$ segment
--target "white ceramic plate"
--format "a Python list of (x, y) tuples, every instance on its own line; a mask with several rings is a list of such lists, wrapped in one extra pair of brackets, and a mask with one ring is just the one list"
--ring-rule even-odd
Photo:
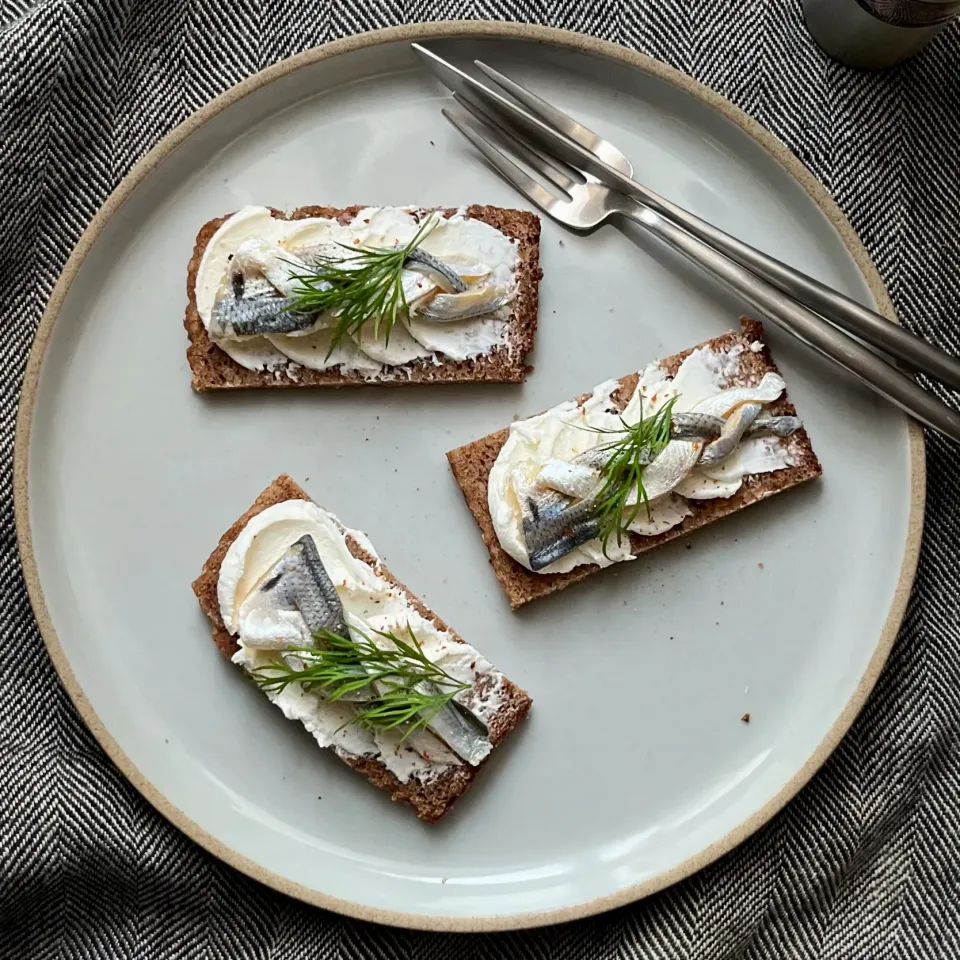
[[(614, 46), (545, 30), (463, 23), (394, 31), (333, 44), (256, 76), (187, 122), (138, 166), (87, 232), (53, 297), (26, 381), (17, 450), (17, 522), (33, 601), (56, 666), (89, 725), (125, 773), (172, 821), (221, 857), (276, 888), (345, 913), (414, 926), (479, 930), (530, 925), (599, 911), (656, 890), (714, 859), (768, 819), (822, 763), (863, 702), (893, 641), (913, 572), (922, 512), (922, 447), (904, 417), (772, 330), (768, 337), (824, 466), (824, 479), (511, 615), (444, 459), (446, 450), (735, 325), (739, 303), (674, 258), (611, 226), (582, 239), (544, 222), (542, 303), (535, 372), (525, 385), (284, 392), (197, 397), (190, 389), (183, 327), (185, 269), (199, 225), (245, 204), (524, 204), (467, 146), (439, 115), (444, 92), (418, 66), (405, 41), (455, 35), (438, 49), (460, 61), (479, 56), (556, 102), (625, 149), (646, 184), (707, 219), (856, 297), (891, 308), (859, 243), (829, 199), (780, 144), (724, 101), (663, 66)], [(290, 472), (321, 503), (368, 533), (393, 569), (535, 698), (530, 721), (495, 758), (447, 821), (431, 829), (373, 789), (273, 708), (216, 652), (189, 585), (222, 532), (279, 472)]]

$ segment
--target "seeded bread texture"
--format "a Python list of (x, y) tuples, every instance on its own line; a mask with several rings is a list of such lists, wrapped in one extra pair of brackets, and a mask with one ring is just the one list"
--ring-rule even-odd
[[(469, 508), (479, 526), (490, 557), (490, 562), (512, 608), (516, 609), (533, 600), (558, 591), (603, 569), (594, 564), (586, 564), (560, 574), (536, 574), (521, 565), (502, 549), (495, 532), (488, 505), (488, 484), (490, 472), (509, 434), (509, 429), (502, 429), (472, 443), (448, 452), (447, 458)], [(747, 475), (737, 493), (729, 498), (687, 502), (693, 513), (672, 529), (656, 536), (630, 535), (630, 549), (635, 557), (662, 544), (680, 537), (753, 504), (820, 475), (822, 470), (805, 429), (801, 428), (788, 441), (794, 465), (772, 473)], [(730, 386), (757, 384), (765, 372), (778, 372), (763, 338), (763, 328), (759, 322), (743, 318), (740, 332), (732, 331), (659, 362), (672, 377), (684, 359), (700, 347), (709, 347), (718, 352), (726, 351), (738, 344), (743, 347), (738, 375), (730, 381)], [(620, 388), (613, 396), (621, 411), (635, 390), (640, 374), (634, 373), (620, 379)], [(785, 394), (767, 409), (777, 415), (795, 415), (796, 411)], [(763, 349), (751, 350), (751, 344), (759, 344)], [(589, 397), (589, 393), (577, 398), (581, 403)]]
[[(508, 343), (483, 356), (463, 361), (446, 360), (438, 365), (422, 360), (387, 369), (388, 376), (367, 380), (358, 372), (342, 372), (338, 369), (318, 371), (294, 365), (292, 377), (287, 367), (274, 371), (251, 371), (238, 364), (210, 340), (196, 307), (196, 277), (207, 244), (229, 215), (209, 221), (199, 231), (187, 273), (187, 305), (184, 322), (189, 340), (187, 356), (193, 375), (192, 386), (198, 392), (241, 388), (326, 387), (486, 381), (491, 382), (522, 382), (530, 370), (525, 357), (533, 348), (538, 316), (538, 288), (542, 273), (539, 264), (540, 220), (531, 212), (474, 205), (467, 209), (466, 216), (485, 222), (515, 240), (518, 246), (517, 291), (508, 323)], [(271, 208), (274, 217), (293, 220), (315, 217), (336, 219), (344, 223), (350, 222), (363, 208), (359, 206), (344, 208), (305, 206), (288, 213)], [(456, 211), (448, 208), (443, 214), (451, 217)]]
[[(432, 823), (440, 819), (474, 780), (482, 766), (489, 760), (489, 755), (478, 767), (471, 767), (465, 762), (425, 786), (414, 780), (403, 783), (378, 759), (341, 757), (347, 764), (367, 776), (371, 783), (390, 793), (392, 799), (410, 806), (422, 820)], [(227, 551), (252, 517), (273, 505), (291, 499), (310, 499), (304, 490), (287, 475), (281, 475), (263, 491), (246, 513), (237, 520), (221, 538), (216, 548), (205, 563), (201, 573), (192, 586), (201, 608), (212, 624), (214, 643), (228, 660), (240, 648), (223, 624), (217, 597), (219, 570)], [(532, 701), (525, 691), (505, 678), (503, 690), (503, 704), (489, 728), (490, 741), (495, 748), (527, 714)], [(415, 609), (440, 630), (449, 632), (456, 642), (465, 642), (452, 630), (381, 563), (362, 548), (353, 538), (347, 536), (347, 546), (355, 557), (371, 565), (379, 575), (402, 591)]]

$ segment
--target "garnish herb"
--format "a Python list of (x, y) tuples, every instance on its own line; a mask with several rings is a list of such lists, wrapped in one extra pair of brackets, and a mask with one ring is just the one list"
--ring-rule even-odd
[(426, 657), (409, 623), (406, 628), (409, 639), (390, 633), (375, 632), (392, 643), (392, 647), (382, 648), (360, 631), (353, 631), (357, 638), (343, 636), (327, 631), (316, 634), (317, 647), (293, 648), (283, 653), (293, 655), (303, 666), (293, 667), (281, 656), (270, 663), (252, 671), (253, 680), (264, 690), (278, 692), (291, 683), (301, 683), (305, 690), (322, 692), (326, 699), (334, 701), (362, 692), (367, 695), (356, 701), (357, 714), (350, 722), (386, 730), (405, 727), (403, 740), (414, 731), (425, 726), (460, 692), (471, 687), (451, 676)]
[(436, 215), (430, 215), (407, 245), (390, 248), (355, 248), (340, 244), (345, 252), (343, 258), (318, 256), (313, 263), (315, 270), (308, 274), (293, 274), (291, 278), (299, 283), (293, 292), (294, 301), (288, 309), (296, 312), (308, 314), (333, 312), (336, 321), (327, 358), (345, 337), (357, 333), (368, 321), (373, 320), (374, 339), (379, 340), (382, 329), (386, 343), (397, 320), (398, 312), (408, 306), (402, 283), (402, 272), (406, 260), (437, 225)]
[[(621, 428), (586, 428), (598, 433), (618, 435), (619, 439), (600, 445), (598, 449), (610, 451), (611, 455), (601, 467), (601, 485), (593, 498), (595, 502), (595, 516), (599, 525), (599, 533), (605, 556), (609, 540), (615, 536), (619, 547), (624, 535), (643, 507), (651, 517), (649, 502), (643, 482), (643, 470), (669, 443), (673, 408), (678, 398), (674, 397), (650, 417), (643, 417), (642, 406), (640, 420), (635, 424), (629, 424), (620, 417)], [(635, 488), (637, 496), (636, 503), (628, 505), (627, 501)]]

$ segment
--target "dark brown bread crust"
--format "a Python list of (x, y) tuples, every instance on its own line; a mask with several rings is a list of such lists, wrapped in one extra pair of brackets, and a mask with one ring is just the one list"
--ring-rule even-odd
[[(486, 761), (475, 767), (463, 764), (425, 786), (413, 781), (403, 783), (378, 759), (341, 757), (352, 767), (362, 773), (379, 788), (389, 791), (393, 800), (411, 806), (420, 818), (431, 823), (438, 821), (470, 785)], [(192, 586), (202, 609), (212, 624), (214, 643), (228, 660), (240, 648), (224, 626), (217, 598), (217, 584), (220, 567), (229, 548), (252, 517), (274, 504), (292, 499), (310, 499), (303, 489), (287, 475), (281, 475), (261, 493), (249, 510), (230, 527), (204, 565), (200, 575)], [(525, 691), (504, 679), (503, 705), (489, 728), (490, 742), (496, 747), (527, 714), (532, 701)], [(416, 610), (441, 630), (448, 631), (456, 642), (465, 642), (373, 556), (368, 553), (352, 538), (348, 536), (347, 545), (353, 555), (374, 567), (379, 575), (404, 592)]]
[[(448, 453), (447, 458), (469, 508), (477, 522), (490, 555), (490, 561), (513, 610), (530, 601), (562, 589), (599, 571), (597, 565), (583, 565), (566, 573), (545, 575), (533, 573), (518, 563), (501, 548), (494, 529), (488, 506), (488, 480), (494, 463), (509, 434), (509, 429), (503, 429)], [(677, 526), (662, 534), (646, 537), (630, 534), (631, 552), (636, 556), (821, 474), (822, 470), (805, 430), (801, 428), (791, 439), (791, 449), (796, 465), (771, 473), (746, 476), (740, 490), (731, 498), (687, 502), (694, 512)], [(763, 343), (763, 328), (759, 322), (743, 318), (740, 332), (731, 332), (660, 361), (669, 374), (675, 375), (682, 361), (700, 346), (709, 346), (720, 352), (738, 343), (744, 346), (740, 374), (732, 383), (757, 383), (765, 372), (776, 372), (777, 368), (766, 345), (757, 353), (748, 348), (753, 343)], [(622, 378), (615, 399), (622, 410), (634, 391), (639, 375), (635, 373)], [(769, 410), (776, 414), (792, 415), (797, 412), (785, 394)], [(577, 399), (581, 402), (590, 395), (585, 394)]]
[[(538, 316), (538, 288), (542, 273), (539, 267), (540, 220), (531, 212), (475, 205), (467, 208), (467, 216), (487, 223), (515, 240), (519, 246), (518, 291), (510, 321), (509, 346), (499, 347), (485, 356), (463, 361), (447, 361), (437, 367), (420, 360), (394, 368), (398, 375), (387, 379), (366, 380), (357, 372), (341, 372), (336, 369), (321, 371), (298, 368), (295, 381), (284, 373), (250, 371), (239, 365), (210, 340), (196, 309), (195, 285), (200, 262), (207, 245), (216, 231), (231, 215), (211, 220), (200, 229), (187, 272), (187, 305), (184, 322), (190, 343), (186, 354), (193, 374), (192, 388), (199, 392), (223, 389), (327, 386), (404, 385), (412, 383), (486, 382), (522, 382), (530, 369), (526, 364), (526, 356), (533, 348)], [(282, 219), (333, 218), (345, 223), (353, 219), (362, 207), (337, 208), (305, 205), (289, 213), (271, 208), (274, 216)], [(449, 217), (456, 211), (448, 208), (444, 213)]]

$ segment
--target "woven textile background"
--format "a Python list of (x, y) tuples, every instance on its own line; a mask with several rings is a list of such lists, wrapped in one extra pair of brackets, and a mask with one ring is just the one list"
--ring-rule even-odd
[(275, 894), (220, 863), (173, 829), (120, 776), (75, 714), (44, 651), (24, 590), (15, 545), (11, 485), (13, 428), (20, 380), (39, 316), (68, 254), (92, 215), (137, 158), (180, 121), (223, 89), (282, 57), (353, 32), (415, 20), (462, 17), (518, 19), (590, 32), (660, 58), (724, 93), (781, 137), (830, 189), (861, 234), (883, 275), (905, 324), (945, 347), (960, 350), (960, 29), (949, 30), (913, 62), (883, 74), (859, 74), (827, 60), (806, 36), (797, 0), (389, 0), (0, 0), (0, 457), (0, 959), (107, 958), (274, 960), (301, 958), (576, 960), (647, 958), (960, 958), (960, 450), (930, 438), (927, 526), (917, 585), (902, 634), (866, 710), (822, 771), (784, 812), (731, 855), (680, 885), (616, 913), (558, 928), (482, 938), (406, 933), (342, 919)]

